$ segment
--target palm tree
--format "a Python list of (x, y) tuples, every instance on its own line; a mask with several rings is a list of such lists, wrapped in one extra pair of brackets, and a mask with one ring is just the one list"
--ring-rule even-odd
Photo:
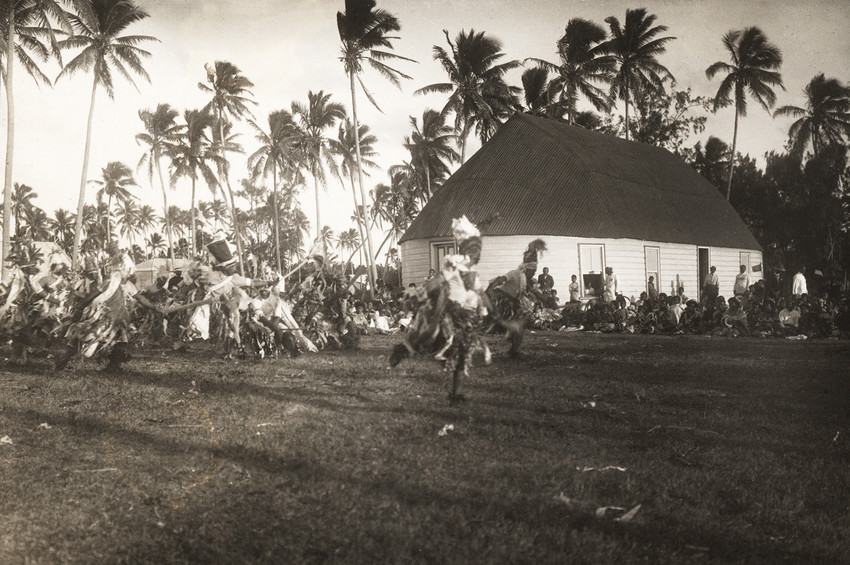
[[(14, 80), (15, 63), (16, 58), (25, 71), (38, 83), (52, 85), (51, 80), (39, 69), (38, 62), (45, 62), (52, 51), (59, 58), (59, 50), (51, 19), (57, 20), (65, 29), (69, 30), (67, 14), (55, 0), (7, 0), (0, 4), (0, 41), (5, 59), (0, 60), (0, 71), (5, 87), (7, 107), (7, 126), (3, 207), (2, 257), (4, 261), (10, 250), (11, 204), (13, 173), (15, 129)], [(49, 40), (50, 48), (44, 42), (45, 38)]]
[(140, 231), (140, 224), (139, 220), (140, 208), (138, 204), (132, 199), (120, 200), (116, 203), (116, 222), (119, 227), (120, 233), (123, 237), (127, 238), (132, 246), (135, 242), (135, 237)]
[(593, 22), (580, 18), (572, 18), (567, 24), (564, 35), (557, 42), (558, 55), (560, 60), (557, 64), (534, 58), (526, 59), (536, 62), (540, 67), (558, 75), (550, 82), (546, 97), (556, 94), (556, 98), (547, 103), (557, 103), (559, 111), (566, 111), (570, 125), (575, 123), (579, 95), (583, 95), (597, 110), (609, 112), (613, 104), (612, 100), (598, 84), (608, 84), (613, 74), (615, 63), (614, 58), (606, 54), (605, 40), (607, 36), (604, 28)]
[(229, 179), (229, 167), (226, 156), (227, 145), (225, 136), (226, 126), (232, 123), (230, 119), (239, 119), (252, 116), (247, 104), (255, 104), (249, 97), (253, 95), (250, 90), (254, 85), (235, 65), (226, 61), (216, 61), (214, 66), (205, 65), (209, 85), (199, 82), (198, 87), (204, 92), (213, 96), (211, 100), (203, 109), (214, 114), (217, 121), (217, 145), (222, 162), (219, 172), (219, 179), (224, 178), (228, 194), (223, 196), (229, 207), (239, 258), (240, 272), (244, 277), (243, 251), (233, 191)]
[(383, 227), (385, 222), (390, 225), (384, 240), (378, 248), (378, 254), (388, 240), (396, 240), (401, 237), (419, 210), (409, 188), (410, 180), (408, 175), (409, 167), (391, 167), (388, 173), (390, 178), (390, 185), (378, 184), (372, 192), (374, 204), (371, 214), (373, 218), (379, 226)]
[(97, 195), (98, 201), (102, 201), (103, 197), (107, 197), (107, 213), (105, 217), (105, 226), (107, 237), (111, 236), (110, 215), (112, 208), (112, 202), (114, 198), (121, 202), (131, 201), (137, 197), (130, 192), (129, 187), (138, 186), (129, 167), (121, 162), (114, 161), (109, 163), (102, 170), (102, 179), (93, 181), (96, 185), (100, 186)]
[(610, 55), (616, 70), (610, 80), (611, 84), (609, 93), (611, 98), (624, 100), (625, 106), (625, 138), (629, 140), (629, 107), (636, 91), (650, 93), (663, 92), (664, 79), (674, 79), (668, 69), (658, 62), (657, 57), (666, 51), (666, 46), (674, 37), (657, 37), (668, 30), (666, 25), (653, 26), (657, 17), (641, 9), (627, 9), (623, 26), (614, 15), (605, 19), (609, 26), (611, 38), (599, 47), (600, 51)]
[(152, 258), (156, 257), (156, 252), (161, 250), (165, 247), (165, 243), (162, 238), (162, 236), (157, 232), (153, 232), (150, 236), (147, 241), (147, 245), (150, 250), (150, 257)]
[(155, 228), (158, 221), (154, 208), (148, 205), (142, 205), (139, 209), (137, 219), (139, 228), (142, 233), (144, 239), (147, 239), (149, 232)]
[[(363, 206), (358, 204), (354, 179), (356, 170), (360, 175), (367, 174), (364, 170), (366, 167), (373, 168), (378, 166), (372, 159), (377, 153), (374, 148), (377, 138), (369, 132), (369, 127), (363, 123), (359, 127), (359, 135), (354, 136), (354, 127), (351, 121), (346, 119), (344, 123), (340, 124), (337, 138), (329, 140), (331, 151), (340, 158), (339, 176), (344, 188), (343, 176), (348, 176), (351, 183), (351, 192), (355, 210), (362, 210)], [(368, 243), (369, 238), (365, 235), (370, 232), (365, 215), (356, 213), (352, 218), (356, 220), (360, 236), (360, 241)], [(357, 156), (357, 145), (359, 141), (360, 160), (358, 165)], [(367, 260), (367, 264), (371, 267), (371, 263)], [(371, 252), (368, 247), (367, 253)]]
[(129, 26), (146, 18), (148, 14), (129, 0), (91, 0), (86, 4), (89, 8), (80, 10), (78, 14), (68, 16), (75, 34), (59, 42), (60, 48), (82, 48), (81, 52), (66, 64), (56, 79), (82, 71), (92, 71), (93, 79), (78, 203), (77, 222), (73, 252), (73, 264), (75, 268), (79, 265), (79, 252), (82, 233), (82, 220), (89, 161), (96, 94), (98, 85), (105, 89), (110, 99), (114, 99), (113, 68), (135, 86), (130, 71), (150, 81), (149, 75), (142, 65), (142, 59), (151, 55), (137, 45), (146, 41), (157, 41), (155, 37), (138, 35), (120, 36)]
[(476, 33), (472, 28), (469, 33), (461, 31), (453, 44), (447, 31), (443, 30), (451, 51), (451, 55), (439, 46), (433, 46), (433, 59), (439, 62), (448, 75), (449, 82), (431, 84), (416, 91), (417, 94), (441, 93), (451, 94), (441, 113), (444, 117), (451, 112), (455, 117), (455, 131), (459, 132), (460, 162), (464, 163), (467, 138), (473, 127), (477, 129), (482, 142), (488, 140), (498, 123), (516, 108), (515, 89), (505, 84), (504, 75), (521, 64), (515, 60), (497, 64), (505, 55), (501, 51), (502, 45), (499, 40), (482, 32)]
[[(400, 31), (400, 23), (397, 17), (382, 9), (376, 9), (376, 0), (345, 0), (345, 13), (337, 12), (338, 31), (342, 45), (342, 54), (340, 58), (344, 65), (344, 69), (349, 78), (352, 103), (352, 112), (353, 132), (359, 134), (360, 130), (357, 110), (355, 76), (371, 103), (380, 110), (375, 100), (366, 89), (360, 77), (365, 63), (375, 70), (395, 85), (400, 87), (400, 78), (412, 78), (385, 63), (389, 61), (414, 61), (391, 52), (393, 48), (392, 41), (399, 38), (388, 34)], [(359, 135), (355, 135), (355, 142), (359, 187), (363, 204), (367, 206), (367, 195), (363, 184), (361, 152)], [(366, 238), (369, 254), (370, 284), (375, 289), (377, 274), (372, 247), (371, 233), (366, 229)]]
[(215, 194), (218, 182), (209, 162), (222, 166), (221, 156), (212, 152), (212, 142), (206, 131), (211, 130), (215, 123), (214, 117), (208, 111), (186, 110), (184, 114), (185, 126), (179, 134), (176, 142), (172, 149), (171, 176), (171, 184), (173, 188), (179, 178), (187, 177), (191, 178), (191, 201), (190, 205), (192, 241), (191, 248), (193, 256), (198, 253), (196, 238), (196, 183), (199, 173), (204, 179), (209, 189)]
[(267, 132), (253, 120), (248, 120), (256, 132), (256, 139), (262, 144), (249, 158), (248, 165), (254, 178), (266, 178), (271, 171), (272, 177), (272, 202), (276, 260), (278, 273), (282, 272), (282, 263), (280, 249), (280, 214), (278, 172), (283, 172), (284, 176), (291, 177), (298, 168), (300, 133), (291, 113), (285, 110), (279, 110), (269, 114), (268, 119), (269, 132)]
[(25, 184), (14, 183), (14, 190), (11, 196), (11, 200), (10, 205), (15, 222), (15, 228), (17, 233), (21, 232), (24, 217), (28, 209), (34, 206), (33, 200), (39, 196), (34, 192), (33, 188)]
[(412, 162), (424, 171), (426, 180), (426, 186), (425, 203), (429, 200), (433, 193), (432, 181), (437, 179), (441, 182), (448, 177), (450, 171), (447, 162), (452, 163), (460, 160), (460, 154), (450, 145), (457, 137), (450, 126), (446, 126), (444, 116), (432, 109), (424, 109), (422, 116), (422, 126), (420, 127), (416, 117), (410, 115), (410, 123), (413, 129), (409, 138), (405, 138), (405, 146), (411, 154)]
[(41, 208), (37, 206), (32, 206), (25, 211), (26, 224), (29, 232), (29, 236), (35, 241), (43, 241), (49, 239), (51, 224), (51, 220)]
[(555, 88), (550, 88), (550, 84), (548, 78), (549, 71), (542, 66), (538, 66), (527, 69), (522, 73), (521, 78), (523, 97), (525, 104), (523, 110), (529, 114), (541, 116), (556, 115), (558, 110), (552, 102), (554, 97), (552, 92)]
[(323, 226), (318, 238), (322, 243), (325, 250), (332, 246), (333, 243), (336, 239), (335, 232), (328, 226)]
[(292, 114), (298, 121), (302, 135), (301, 145), (303, 149), (305, 162), (314, 180), (314, 184), (316, 204), (316, 238), (320, 240), (321, 232), (321, 209), (319, 199), (319, 184), (326, 185), (325, 165), (336, 175), (336, 165), (333, 160), (325, 135), (325, 131), (335, 126), (337, 121), (345, 118), (345, 109), (340, 103), (330, 102), (331, 94), (325, 94), (322, 90), (315, 94), (309, 90), (307, 105), (297, 102), (292, 102)]
[(826, 145), (833, 143), (842, 143), (850, 134), (850, 88), (834, 78), (826, 79), (822, 73), (815, 76), (805, 87), (806, 103), (805, 108), (788, 105), (778, 108), (772, 116), (778, 116), (798, 118), (789, 128), (789, 138), (792, 145), (792, 152), (802, 158), (805, 149), (811, 141), (815, 159), (819, 156), (819, 151)]
[(54, 211), (53, 225), (55, 230), (54, 239), (66, 252), (69, 251), (73, 242), (74, 232), (74, 228), (76, 220), (73, 214), (61, 208)]
[(727, 201), (731, 195), (731, 184), (734, 171), (739, 117), (746, 117), (748, 92), (758, 103), (768, 111), (775, 104), (776, 96), (772, 88), (778, 86), (784, 88), (779, 70), (782, 62), (782, 57), (780, 49), (769, 42), (761, 30), (756, 27), (749, 27), (739, 31), (729, 31), (723, 37), (723, 44), (729, 54), (732, 64), (721, 61), (716, 62), (706, 69), (706, 77), (711, 80), (717, 73), (726, 73), (718, 89), (714, 102), (714, 111), (721, 107), (735, 103), (735, 112), (733, 138), (730, 154), (727, 187)]
[[(357, 228), (351, 228), (340, 232), (339, 233), (336, 239), (337, 245), (341, 252), (351, 251), (352, 253), (351, 257), (361, 247), (360, 244), (361, 240)], [(344, 266), (347, 269), (350, 264), (351, 256)]]
[(145, 131), (136, 135), (136, 142), (147, 147), (138, 164), (138, 170), (147, 166), (148, 178), (152, 186), (154, 171), (158, 174), (163, 198), (163, 208), (168, 248), (168, 257), (173, 259), (174, 253), (172, 229), (168, 212), (168, 203), (166, 187), (163, 178), (161, 167), (161, 158), (172, 154), (173, 148), (178, 141), (181, 132), (184, 128), (175, 122), (179, 112), (166, 103), (162, 103), (157, 106), (156, 110), (143, 109), (139, 111), (139, 116), (144, 126)]
[(727, 144), (715, 136), (710, 136), (704, 146), (698, 142), (694, 148), (693, 167), (703, 176), (714, 184), (722, 194), (722, 186), (724, 182), (724, 174), (728, 166), (728, 152), (729, 148)]

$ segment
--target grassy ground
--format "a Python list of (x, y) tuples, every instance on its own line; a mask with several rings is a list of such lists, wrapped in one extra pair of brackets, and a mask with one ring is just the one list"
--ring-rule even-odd
[(529, 335), (523, 360), (507, 360), (503, 344), (497, 342), (495, 365), (475, 369), (465, 388), (468, 402), (452, 407), (447, 401), (448, 376), (432, 361), (407, 362), (393, 372), (386, 370), (386, 355), (395, 338), (366, 338), (360, 352), (305, 355), (297, 360), (225, 362), (215, 350), (201, 347), (188, 353), (138, 352), (122, 374), (108, 374), (87, 363), (54, 375), (44, 359), (23, 370), (7, 366), (0, 373), (0, 433), (13, 443), (0, 443), (0, 563), (298, 563), (302, 562), (597, 563), (837, 563), (850, 561), (850, 349), (847, 342), (761, 340), (585, 334)]

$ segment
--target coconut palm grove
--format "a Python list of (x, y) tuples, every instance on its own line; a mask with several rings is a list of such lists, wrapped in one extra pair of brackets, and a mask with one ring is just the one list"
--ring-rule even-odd
[[(270, 75), (217, 50), (187, 76), (170, 77), (170, 92), (192, 92), (196, 107), (156, 99), (109, 125), (102, 116), (122, 96), (156, 82), (152, 67), (164, 47), (175, 61), (195, 55), (182, 39), (150, 35), (151, 11), (134, 0), (4, 0), (0, 5), (0, 64), (5, 136), (0, 307), (0, 563), (501, 563), (505, 562), (838, 563), (850, 559), (846, 466), (850, 459), (847, 364), (850, 360), (850, 88), (846, 68), (813, 67), (800, 83), (783, 75), (783, 59), (803, 46), (750, 20), (716, 34), (711, 59), (678, 71), (694, 29), (682, 30), (649, 8), (612, 2), (606, 18), (580, 3), (548, 41), (550, 56), (509, 51), (505, 39), (471, 21), (433, 32), (430, 50), (408, 50), (405, 36), (431, 33), (433, 21), (403, 21), (390, 0), (336, 0), (334, 10), (308, 2), (279, 9), (327, 14), (336, 56), (300, 60), (340, 79), (270, 100), (258, 97)], [(720, 283), (706, 263), (698, 288), (665, 288), (650, 275), (639, 297), (623, 291), (612, 267), (599, 272), (599, 288), (550, 277), (558, 258), (544, 237), (487, 230), (512, 218), (468, 212), (440, 219), (452, 233), (432, 247), (429, 266), (401, 250), (439, 206), (451, 210), (461, 168), (473, 177), (488, 165), (465, 166), (502, 131), (533, 131), (574, 132), (661, 148), (704, 184), (717, 209), (739, 217), (761, 248), (761, 262)], [(37, 168), (49, 173), (51, 156), (33, 153), (32, 84), (45, 104), (71, 86), (85, 102), (52, 130), (77, 129), (73, 173), (58, 188), (27, 179)], [(482, 278), (489, 232), (516, 238), (516, 263), (491, 281)], [(761, 155), (742, 152), (767, 126), (784, 138)], [(287, 77), (286, 56), (258, 52), (274, 73)], [(41, 207), (59, 194), (74, 206)], [(594, 206), (593, 202), (563, 201), (551, 207)], [(137, 148), (131, 161), (123, 148), (128, 140)]]

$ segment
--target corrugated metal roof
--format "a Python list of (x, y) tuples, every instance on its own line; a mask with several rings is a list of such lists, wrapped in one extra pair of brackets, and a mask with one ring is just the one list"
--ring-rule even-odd
[(408, 228), (400, 241), (451, 236), (451, 220), (465, 214), (475, 222), (497, 214), (497, 219), (481, 229), (484, 235), (568, 236), (594, 238), (623, 238), (747, 249), (762, 249), (737, 213), (713, 185), (680, 159), (666, 150), (594, 132), (553, 120), (517, 114), (487, 143), (460, 168), (431, 199)]

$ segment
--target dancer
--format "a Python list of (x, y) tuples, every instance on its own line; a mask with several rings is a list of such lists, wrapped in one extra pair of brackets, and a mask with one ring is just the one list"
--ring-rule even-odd
[(504, 328), (511, 343), (509, 354), (517, 357), (524, 337), (524, 331), (533, 311), (534, 303), (542, 300), (543, 296), (536, 287), (534, 276), (536, 272), (538, 259), (547, 249), (545, 241), (541, 239), (531, 241), (523, 255), (522, 263), (516, 268), (492, 280), (487, 290), (487, 294), (493, 306), (490, 316), (490, 326)]
[(475, 266), (480, 261), (481, 247), (480, 231), (464, 216), (452, 221), (452, 232), (457, 244), (458, 254), (445, 257), (439, 273), (425, 283), (423, 292), (416, 301), (418, 305), (412, 322), (401, 343), (397, 344), (390, 355), (390, 366), (395, 367), (405, 358), (418, 354), (436, 354), (445, 359), (447, 366), (452, 367), (453, 377), (449, 399), (453, 402), (464, 400), (460, 390), (464, 377), (468, 376), (472, 353), (481, 342), (479, 325), (482, 317), (487, 311), (487, 301)]
[(103, 370), (119, 370), (122, 363), (130, 359), (129, 343), (132, 329), (131, 322), (131, 298), (144, 307), (152, 309), (157, 309), (149, 300), (139, 293), (132, 281), (135, 270), (134, 262), (124, 251), (114, 254), (108, 265), (111, 271), (104, 287), (93, 297), (81, 298), (76, 310), (79, 316), (74, 315), (65, 333), (66, 345), (65, 351), (56, 359), (56, 369), (63, 369), (74, 356), (79, 354), (86, 358), (97, 356), (108, 358), (108, 363)]

